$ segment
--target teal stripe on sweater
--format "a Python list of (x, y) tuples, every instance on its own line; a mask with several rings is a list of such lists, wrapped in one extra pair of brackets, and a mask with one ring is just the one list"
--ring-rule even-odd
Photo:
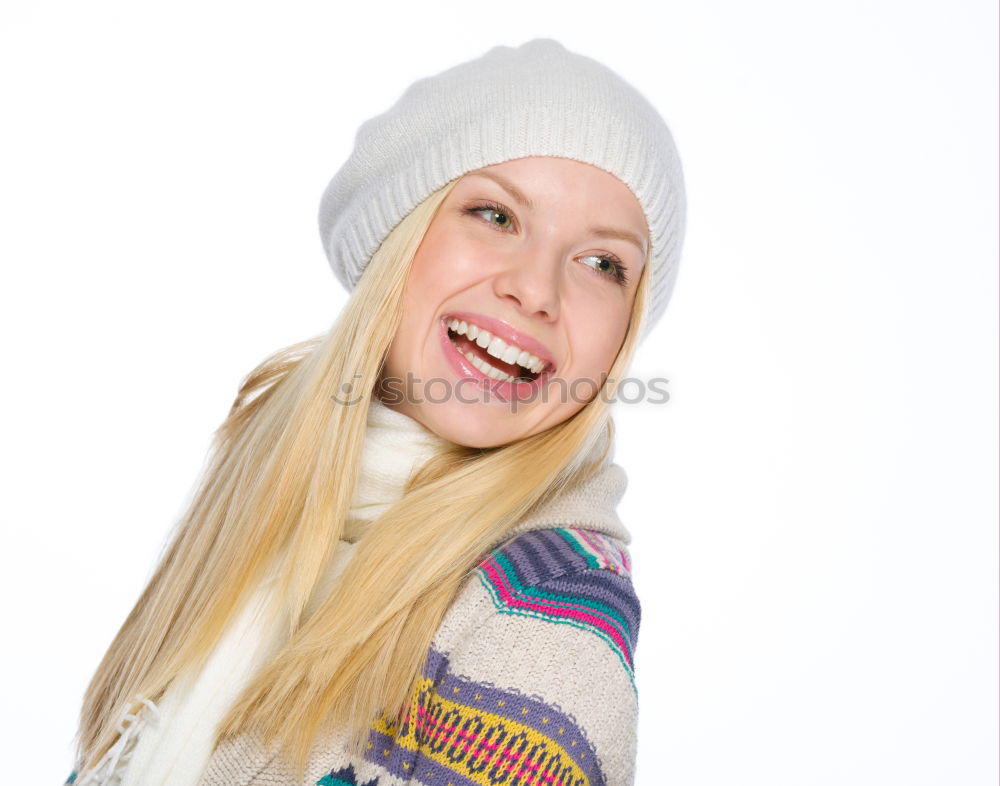
[(516, 573), (513, 566), (503, 553), (495, 553), (494, 558), (499, 565), (515, 593), (528, 599), (546, 600), (564, 604), (573, 603), (585, 608), (601, 612), (613, 620), (613, 624), (623, 636), (625, 641), (629, 640), (627, 624), (617, 610), (595, 600), (571, 595), (547, 592), (534, 586), (530, 587), (523, 585)]
[(577, 539), (564, 528), (556, 528), (553, 530), (563, 537), (576, 553), (585, 558), (590, 568), (600, 569), (601, 566), (597, 559), (590, 552), (583, 548)]

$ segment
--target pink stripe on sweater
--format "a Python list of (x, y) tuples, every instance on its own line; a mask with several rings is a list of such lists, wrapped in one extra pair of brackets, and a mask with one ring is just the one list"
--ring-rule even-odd
[(564, 601), (562, 607), (555, 606), (555, 602), (550, 601), (550, 605), (544, 605), (539, 602), (527, 602), (515, 596), (514, 591), (503, 570), (491, 556), (480, 565), (500, 595), (502, 601), (509, 607), (534, 611), (553, 617), (566, 618), (599, 629), (612, 639), (616, 646), (622, 653), (628, 663), (632, 667), (632, 660), (627, 644), (617, 628), (607, 622), (607, 615), (601, 616), (600, 612), (585, 606)]

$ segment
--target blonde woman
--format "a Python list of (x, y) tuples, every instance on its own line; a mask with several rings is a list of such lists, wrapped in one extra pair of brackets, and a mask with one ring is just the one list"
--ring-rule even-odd
[(216, 436), (209, 465), (161, 563), (99, 665), (84, 698), (74, 783), (154, 786), (480, 784), (624, 786), (633, 782), (638, 707), (633, 668), (640, 609), (630, 581), (629, 534), (614, 511), (625, 487), (624, 471), (612, 462), (613, 432), (609, 408), (638, 342), (663, 312), (673, 285), (683, 235), (685, 204), (680, 164), (669, 130), (644, 97), (604, 66), (548, 39), (494, 49), (484, 56), (413, 84), (389, 111), (361, 125), (354, 150), (322, 196), (321, 237), (334, 272), (352, 294), (329, 333), (278, 352), (248, 375)]

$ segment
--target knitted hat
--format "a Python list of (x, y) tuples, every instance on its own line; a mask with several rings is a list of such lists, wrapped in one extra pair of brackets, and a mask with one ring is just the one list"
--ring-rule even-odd
[(686, 204), (681, 164), (669, 128), (650, 103), (612, 70), (590, 58), (570, 52), (552, 39), (535, 39), (515, 48), (499, 45), (478, 58), (413, 83), (389, 110), (363, 123), (356, 134), (354, 150), (326, 188), (320, 204), (319, 223), (326, 254), (339, 281), (350, 291), (356, 284), (369, 260), (390, 231), (424, 198), (453, 179), (475, 169), (526, 156), (557, 156), (589, 163), (615, 175), (630, 188), (643, 208), (652, 239), (650, 297), (639, 331), (643, 339), (665, 309), (675, 281), (684, 232)]

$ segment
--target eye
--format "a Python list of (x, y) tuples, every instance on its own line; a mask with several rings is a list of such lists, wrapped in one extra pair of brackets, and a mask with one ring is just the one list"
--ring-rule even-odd
[(624, 265), (615, 257), (609, 254), (601, 255), (586, 255), (578, 258), (585, 264), (592, 268), (598, 275), (610, 278), (622, 286), (626, 285), (628, 281), (627, 273)]
[(487, 215), (486, 221), (499, 230), (504, 231), (510, 231), (514, 225), (514, 221), (513, 214), (505, 207), (499, 203), (487, 202), (466, 208), (464, 212), (474, 215), (485, 214)]

